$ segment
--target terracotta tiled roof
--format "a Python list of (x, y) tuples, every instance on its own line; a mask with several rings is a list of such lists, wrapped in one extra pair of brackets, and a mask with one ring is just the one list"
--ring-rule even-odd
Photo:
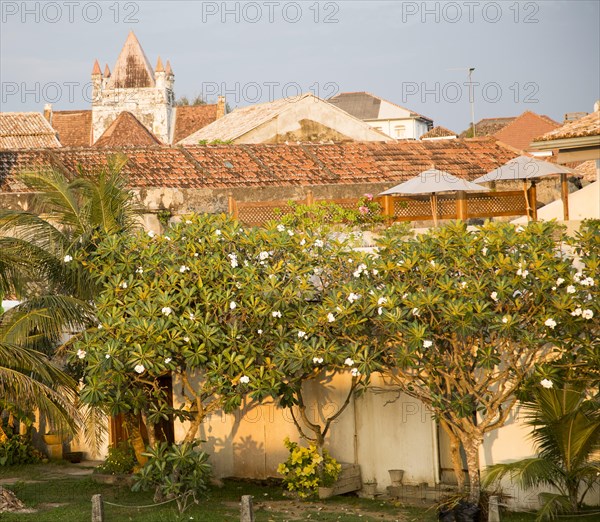
[(72, 111), (53, 111), (51, 122), (53, 128), (57, 131), (59, 140), (62, 145), (66, 147), (75, 146), (90, 146), (92, 141), (92, 110), (74, 110)]
[(580, 177), (585, 181), (589, 183), (596, 182), (597, 178), (596, 160), (590, 160), (584, 162), (580, 164), (574, 168), (576, 175)]
[(140, 146), (147, 146), (160, 145), (161, 143), (134, 115), (129, 112), (123, 111), (119, 115), (94, 144), (94, 147), (117, 147)]
[(0, 113), (0, 149), (22, 149), (26, 148), (59, 147), (61, 146), (56, 136), (56, 132), (49, 124), (42, 114), (34, 112), (27, 113)]
[(534, 138), (559, 127), (560, 124), (546, 116), (536, 114), (530, 111), (526, 111), (493, 135), (496, 139), (511, 146), (521, 150), (527, 150), (531, 142)]
[[(516, 119), (516, 117), (501, 117), (499, 118), (484, 118), (475, 124), (476, 137), (491, 136)], [(471, 126), (459, 135), (460, 138), (464, 138), (470, 134), (471, 130)]]
[(441, 126), (436, 126), (426, 133), (421, 136), (420, 139), (426, 139), (446, 137), (457, 137), (456, 133), (448, 129)]
[(585, 116), (577, 120), (569, 122), (562, 126), (541, 136), (538, 136), (532, 140), (536, 142), (543, 141), (547, 141), (600, 135), (600, 111), (596, 111)]
[(62, 148), (51, 151), (45, 150), (0, 152), (0, 190), (10, 192), (24, 190), (15, 178), (17, 173), (26, 169), (55, 167), (75, 175), (79, 167), (84, 172), (92, 172), (105, 165), (109, 154), (123, 153), (130, 159), (123, 170), (133, 188), (156, 187), (201, 188), (252, 187), (393, 182), (404, 181), (431, 167), (432, 163), (438, 168), (471, 181), (517, 156), (515, 152), (491, 139), (482, 138), (469, 140), (405, 141), (394, 143), (369, 142), (321, 145), (238, 145), (198, 146), (182, 148), (162, 147), (145, 147), (97, 149), (92, 147), (82, 148)]
[(173, 139), (173, 143), (177, 143), (185, 138), (217, 120), (217, 104), (189, 106), (179, 106), (175, 108), (175, 126)]

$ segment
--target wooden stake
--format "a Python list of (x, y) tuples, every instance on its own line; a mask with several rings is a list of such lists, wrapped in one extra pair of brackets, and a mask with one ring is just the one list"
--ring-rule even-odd
[(252, 496), (250, 495), (243, 495), (241, 498), (241, 515), (240, 522), (255, 522), (255, 519), (253, 511)]
[(499, 505), (497, 496), (493, 495), (489, 497), (488, 520), (488, 522), (500, 522)]
[(104, 518), (102, 498), (101, 494), (97, 494), (92, 496), (92, 516), (91, 518), (92, 522), (104, 522)]

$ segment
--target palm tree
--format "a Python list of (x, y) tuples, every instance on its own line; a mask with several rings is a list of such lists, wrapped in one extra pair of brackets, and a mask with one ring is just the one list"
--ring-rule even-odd
[(31, 211), (0, 210), (0, 294), (9, 295), (22, 300), (19, 305), (0, 315), (0, 393), (5, 405), (18, 405), (30, 410), (35, 407), (48, 416), (55, 428), (74, 429), (76, 382), (48, 359), (65, 335), (81, 331), (94, 324), (93, 298), (96, 294), (95, 282), (82, 263), (74, 262), (77, 255), (85, 256), (103, 236), (127, 231), (135, 227), (137, 210), (121, 172), (126, 160), (122, 155), (109, 158), (107, 168), (92, 176), (81, 175), (71, 180), (60, 171), (23, 173), (19, 178), (35, 193)]
[(585, 495), (599, 481), (600, 467), (600, 460), (594, 458), (594, 453), (600, 449), (600, 411), (597, 398), (587, 399), (585, 387), (578, 384), (566, 384), (561, 387), (535, 390), (532, 399), (523, 404), (527, 416), (526, 423), (533, 427), (532, 437), (539, 452), (538, 456), (511, 463), (493, 465), (487, 468), (484, 484), (488, 485), (507, 476), (524, 489), (540, 486), (550, 486), (557, 491), (553, 493), (542, 493), (539, 498), (543, 503), (536, 520), (552, 519), (560, 512), (577, 512), (582, 508)]

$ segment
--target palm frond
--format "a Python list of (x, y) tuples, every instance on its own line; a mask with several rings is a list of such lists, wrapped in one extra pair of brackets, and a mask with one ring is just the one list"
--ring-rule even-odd
[(16, 345), (33, 346), (40, 335), (52, 339), (57, 339), (66, 332), (75, 331), (90, 323), (94, 317), (94, 309), (90, 304), (77, 298), (64, 295), (44, 295), (30, 298), (0, 316), (0, 341), (6, 342)]

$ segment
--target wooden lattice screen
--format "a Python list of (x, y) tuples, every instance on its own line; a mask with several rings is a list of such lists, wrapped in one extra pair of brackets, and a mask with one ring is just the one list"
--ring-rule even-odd
[[(461, 208), (463, 219), (472, 218), (486, 218), (504, 216), (519, 216), (527, 214), (527, 205), (523, 191), (508, 191), (483, 193), (464, 194), (464, 199), (460, 200), (456, 195), (450, 194), (437, 195), (438, 219), (456, 219), (461, 217)], [(383, 214), (388, 216), (391, 221), (424, 221), (433, 219), (430, 196), (398, 197), (387, 196), (383, 198), (376, 198), (383, 210)], [(261, 225), (291, 211), (287, 201), (255, 202), (239, 202), (230, 197), (229, 212), (236, 216), (240, 221), (250, 225)], [(322, 200), (339, 205), (348, 209), (357, 209), (359, 198), (348, 199)], [(312, 203), (313, 199), (310, 193), (305, 200), (297, 202), (301, 204)]]

